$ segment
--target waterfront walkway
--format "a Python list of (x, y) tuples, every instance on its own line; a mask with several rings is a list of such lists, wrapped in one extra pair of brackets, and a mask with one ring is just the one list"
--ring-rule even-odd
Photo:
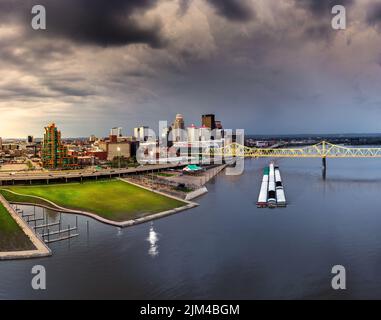
[(120, 177), (123, 175), (140, 173), (163, 170), (174, 168), (183, 167), (185, 164), (159, 164), (155, 165), (147, 165), (135, 168), (110, 169), (94, 170), (78, 170), (72, 171), (68, 170), (50, 171), (36, 171), (8, 173), (0, 173), (0, 185), (5, 184), (13, 184), (16, 182), (32, 183), (32, 181), (43, 181), (47, 183), (50, 181), (62, 181), (67, 182), (71, 180), (81, 180), (87, 178), (111, 178)]

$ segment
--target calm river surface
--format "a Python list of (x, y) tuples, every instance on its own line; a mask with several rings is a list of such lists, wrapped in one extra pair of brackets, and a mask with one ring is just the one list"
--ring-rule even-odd
[[(381, 298), (381, 159), (328, 159), (327, 181), (322, 180), (320, 159), (278, 159), (289, 205), (283, 209), (258, 209), (255, 204), (259, 192), (262, 168), (268, 160), (246, 160), (244, 174), (240, 176), (226, 176), (223, 172), (208, 185), (209, 193), (197, 200), (201, 205), (196, 208), (156, 221), (121, 230), (84, 217), (79, 217), (80, 237), (51, 245), (54, 255), (49, 258), (32, 260), (0, 262), (0, 299), (88, 298), (147, 299), (254, 299), (277, 298), (281, 299), (326, 298)], [(47, 290), (42, 292), (31, 290), (31, 267), (37, 264), (45, 266), (47, 273)], [(338, 292), (331, 289), (331, 267), (338, 264), (345, 266), (347, 273), (347, 290)], [(64, 224), (75, 224), (74, 216), (64, 215)], [(87, 236), (86, 221), (90, 221), (90, 232)], [(58, 216), (50, 212), (52, 221)]]

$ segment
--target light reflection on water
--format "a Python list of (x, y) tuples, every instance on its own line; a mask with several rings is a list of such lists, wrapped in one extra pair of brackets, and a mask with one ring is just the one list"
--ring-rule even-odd
[(150, 249), (149, 247), (148, 254), (152, 257), (156, 257), (159, 253), (158, 247), (159, 235), (154, 229), (153, 223), (152, 222), (150, 227), (149, 234), (147, 240), (150, 244)]

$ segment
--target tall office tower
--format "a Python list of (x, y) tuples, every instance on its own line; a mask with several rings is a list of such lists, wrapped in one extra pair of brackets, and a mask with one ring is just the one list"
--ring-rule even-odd
[(198, 142), (200, 138), (200, 136), (199, 129), (193, 124), (187, 128), (188, 140), (188, 142), (192, 143), (194, 142)]
[(42, 163), (44, 168), (55, 169), (61, 169), (68, 168), (75, 165), (75, 159), (68, 155), (68, 150), (66, 146), (62, 144), (61, 137), (61, 132), (57, 128), (54, 123), (53, 123), (46, 127), (45, 128), (45, 132), (43, 140), (42, 151)]
[(185, 129), (185, 127), (184, 118), (182, 114), (177, 114), (175, 120), (173, 124), (173, 129)]
[(110, 136), (122, 137), (122, 128), (120, 127), (115, 127), (111, 129), (110, 130)]
[(27, 143), (31, 144), (32, 143), (34, 142), (34, 139), (32, 135), (29, 135), (27, 138)]
[(219, 139), (221, 139), (225, 137), (225, 131), (223, 129), (222, 122), (220, 120), (216, 120), (215, 122), (216, 126), (216, 137), (214, 138)]
[(205, 114), (207, 115), (202, 115), (202, 126), (206, 127), (212, 130), (214, 130), (216, 128), (215, 115), (213, 114)]
[(149, 136), (149, 127), (147, 126), (140, 126), (142, 127), (138, 127), (134, 128), (134, 137), (135, 137), (137, 141), (144, 142), (145, 142), (148, 140)]
[(172, 126), (172, 138), (174, 142), (184, 141), (185, 139), (185, 135), (183, 129), (184, 131), (185, 127), (184, 118), (182, 114), (177, 114), (174, 122)]
[(223, 129), (222, 122), (220, 120), (216, 120), (215, 123), (216, 129)]

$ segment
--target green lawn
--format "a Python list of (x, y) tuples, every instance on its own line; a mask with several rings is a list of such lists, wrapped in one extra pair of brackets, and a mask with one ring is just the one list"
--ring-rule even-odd
[(14, 220), (8, 212), (0, 202), (0, 252), (15, 251), (32, 250), (36, 249), (30, 240), (24, 233), (17, 223)]
[[(74, 183), (34, 186), (18, 186), (6, 187), (6, 189), (25, 195), (37, 196), (51, 201), (60, 206), (65, 208), (91, 212), (107, 219), (119, 222), (128, 220), (168, 210), (185, 205), (185, 203), (144, 189), (122, 181), (116, 180), (79, 183)], [(17, 196), (11, 194), (5, 191), (0, 191), (8, 201), (36, 203), (44, 203), (41, 200), (29, 197)]]

